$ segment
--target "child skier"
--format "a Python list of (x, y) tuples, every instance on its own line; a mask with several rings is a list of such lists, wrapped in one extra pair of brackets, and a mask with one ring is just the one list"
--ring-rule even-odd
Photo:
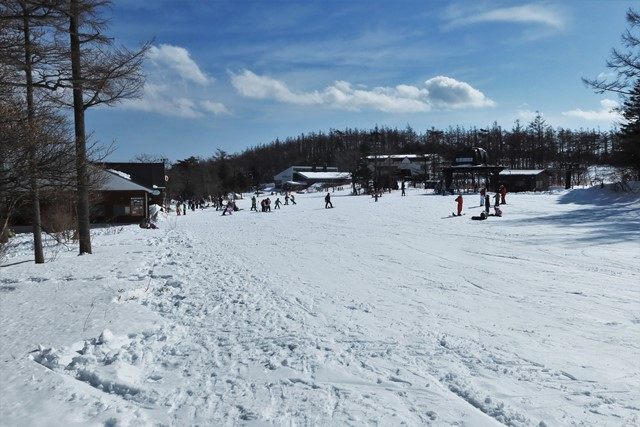
[(455, 200), (457, 203), (457, 216), (461, 216), (463, 207), (463, 198), (460, 192), (459, 191), (458, 196)]
[(276, 198), (275, 205), (274, 209), (280, 209), (281, 203), (281, 202), (279, 198)]
[(501, 204), (506, 204), (506, 197), (507, 191), (505, 186), (503, 185), (501, 185), (499, 189), (501, 197)]

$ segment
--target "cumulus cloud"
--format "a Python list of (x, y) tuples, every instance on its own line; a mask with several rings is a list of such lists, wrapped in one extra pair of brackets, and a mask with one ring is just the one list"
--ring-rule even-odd
[(213, 77), (207, 75), (192, 58), (188, 50), (182, 47), (163, 44), (150, 47), (145, 68), (147, 79), (143, 92), (143, 96), (139, 99), (126, 101), (122, 104), (123, 108), (131, 109), (161, 114), (163, 115), (190, 119), (201, 118), (211, 114), (217, 115), (230, 114), (229, 110), (222, 103), (212, 101), (207, 95), (206, 86), (214, 81)]
[(280, 102), (298, 105), (315, 105), (350, 110), (371, 110), (398, 113), (426, 112), (434, 108), (476, 108), (492, 106), (496, 104), (481, 92), (466, 83), (444, 76), (439, 76), (429, 79), (420, 87), (402, 84), (392, 87), (377, 87), (370, 89), (355, 86), (345, 81), (337, 81), (321, 90), (306, 91), (293, 91), (283, 82), (268, 76), (257, 75), (248, 69), (231, 76), (232, 85), (240, 95), (248, 98), (276, 100)]
[(188, 50), (182, 47), (165, 44), (158, 46), (151, 46), (147, 56), (151, 62), (161, 67), (165, 67), (175, 72), (180, 77), (185, 80), (204, 85), (208, 84), (213, 79), (206, 75), (192, 58)]
[(488, 22), (501, 22), (514, 23), (537, 24), (547, 26), (556, 29), (562, 29), (565, 25), (565, 19), (560, 11), (549, 6), (529, 4), (530, 5), (524, 5), (491, 9), (469, 13), (460, 12), (455, 14), (456, 16), (449, 20), (448, 27), (456, 27)]
[(596, 121), (609, 122), (622, 120), (622, 116), (616, 109), (620, 106), (617, 101), (609, 99), (604, 99), (600, 101), (601, 108), (598, 110), (583, 110), (579, 108), (573, 110), (562, 112), (562, 115), (572, 117), (579, 118), (588, 121)]

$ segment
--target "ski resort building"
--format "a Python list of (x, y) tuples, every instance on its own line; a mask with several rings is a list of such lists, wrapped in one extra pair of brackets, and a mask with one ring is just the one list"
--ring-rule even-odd
[(384, 178), (389, 177), (394, 179), (421, 180), (434, 179), (440, 174), (441, 164), (441, 159), (439, 155), (433, 154), (380, 154), (366, 157), (367, 166), (372, 173)]
[(154, 204), (163, 204), (157, 202), (161, 195), (161, 191), (143, 186), (133, 181), (128, 174), (116, 170), (108, 169), (95, 172), (97, 181), (96, 200), (92, 206), (91, 213), (92, 221), (126, 223), (138, 222), (148, 217), (149, 205)]
[(303, 189), (315, 184), (323, 184), (328, 187), (348, 184), (351, 180), (351, 174), (347, 172), (339, 172), (337, 167), (327, 167), (319, 168), (311, 166), (292, 166), (274, 176), (274, 182), (276, 187), (284, 189)]
[(472, 187), (477, 188), (490, 185), (495, 185), (499, 173), (505, 168), (502, 166), (490, 163), (488, 154), (483, 148), (469, 148), (456, 153), (451, 166), (443, 168), (443, 173), (444, 181), (439, 189), (444, 193), (448, 192), (454, 194), (455, 190)]
[(522, 170), (504, 169), (496, 177), (497, 181), (493, 186), (497, 188), (501, 184), (505, 185), (509, 192), (540, 191), (548, 191), (550, 183), (550, 174), (545, 170)]
[(166, 180), (165, 165), (161, 162), (107, 162), (100, 164), (104, 169), (118, 171), (127, 175), (129, 180), (141, 186), (145, 187), (154, 191), (158, 195), (152, 194), (149, 201), (153, 204), (163, 205), (165, 200)]

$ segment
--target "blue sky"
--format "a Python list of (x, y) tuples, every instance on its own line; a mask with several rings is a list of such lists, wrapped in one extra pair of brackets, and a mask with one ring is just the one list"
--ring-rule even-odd
[(608, 72), (604, 65), (612, 47), (620, 47), (620, 35), (625, 28), (625, 12), (635, 2), (622, 0), (537, 2), (495, 1), (440, 2), (436, 1), (243, 1), (113, 0), (110, 33), (119, 43), (132, 47), (146, 40), (154, 40), (146, 65), (147, 82), (142, 99), (89, 112), (87, 125), (96, 140), (117, 146), (111, 160), (128, 160), (138, 153), (162, 154), (175, 161), (192, 155), (208, 157), (218, 148), (231, 152), (299, 133), (348, 127), (371, 128), (377, 124), (403, 128), (408, 124), (418, 131), (458, 125), (483, 127), (495, 121), (509, 129), (517, 118), (527, 123), (538, 109), (552, 126), (610, 129), (617, 116), (610, 111), (618, 99), (612, 95), (596, 95), (579, 80)]

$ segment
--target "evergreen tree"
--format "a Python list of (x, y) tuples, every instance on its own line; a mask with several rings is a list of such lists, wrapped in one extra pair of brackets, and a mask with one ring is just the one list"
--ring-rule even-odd
[(638, 79), (635, 84), (631, 93), (621, 108), (625, 122), (621, 124), (621, 128), (619, 133), (620, 139), (620, 144), (617, 151), (616, 156), (617, 163), (622, 166), (628, 166), (634, 168), (636, 175), (636, 179), (640, 180), (640, 79)]

